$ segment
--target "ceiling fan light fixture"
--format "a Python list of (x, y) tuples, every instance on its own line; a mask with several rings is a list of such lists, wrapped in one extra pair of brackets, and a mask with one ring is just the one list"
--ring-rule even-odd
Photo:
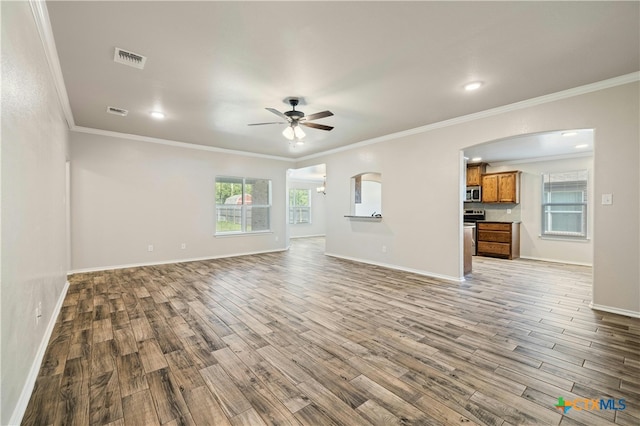
[(293, 140), (294, 138), (295, 137), (293, 128), (291, 126), (287, 126), (283, 132), (281, 133), (289, 140)]
[(298, 126), (296, 125), (293, 129), (294, 136), (298, 139), (301, 139), (305, 137), (306, 135), (302, 129)]

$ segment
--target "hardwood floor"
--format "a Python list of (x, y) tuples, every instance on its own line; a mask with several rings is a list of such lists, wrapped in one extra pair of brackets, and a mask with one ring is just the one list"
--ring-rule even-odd
[[(74, 275), (54, 331), (24, 419), (24, 425), (195, 425), (368, 425), (448, 424), (639, 425), (640, 419), (640, 320), (589, 310), (591, 268), (522, 260), (508, 261), (475, 257), (473, 276), (464, 283), (454, 283), (324, 256), (324, 240), (315, 238), (295, 240), (290, 251), (217, 260), (144, 267)], [(592, 410), (589, 400), (602, 398), (624, 400), (625, 410)], [(578, 403), (564, 414), (556, 406), (559, 397)]]

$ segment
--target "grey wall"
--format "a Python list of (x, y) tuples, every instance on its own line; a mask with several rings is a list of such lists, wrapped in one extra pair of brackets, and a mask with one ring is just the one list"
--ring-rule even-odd
[[(42, 344), (46, 345), (47, 326), (53, 321), (54, 310), (65, 289), (67, 267), (65, 185), (65, 166), (69, 133), (61, 112), (42, 46), (28, 2), (1, 2), (2, 36), (2, 77), (1, 218), (1, 403), (0, 424), (6, 425), (16, 420), (15, 415), (21, 416), (20, 404), (23, 410), (27, 401), (19, 399), (31, 373), (39, 366), (34, 364)], [(35, 311), (41, 302), (42, 316), (36, 325)]]
[[(112, 268), (125, 266), (227, 256), (286, 249), (286, 171), (292, 162), (165, 145), (109, 136), (71, 132), (72, 260), (71, 267), (73, 271)], [(215, 176), (228, 176), (272, 179), (272, 233), (215, 237)], [(148, 244), (154, 246), (154, 252), (147, 251)], [(186, 249), (181, 249), (181, 243), (186, 243)]]
[[(461, 191), (464, 185), (462, 149), (477, 144), (524, 134), (566, 129), (595, 128), (594, 181), (593, 194), (598, 201), (603, 193), (614, 193), (614, 202), (612, 206), (594, 205), (593, 246), (594, 284), (593, 301), (596, 306), (640, 316), (640, 228), (640, 174), (638, 165), (640, 116), (639, 83), (635, 82), (589, 93), (519, 108), (447, 126), (435, 126), (422, 132), (374, 144), (365, 144), (346, 150), (305, 159), (296, 165), (301, 167), (322, 162), (332, 171), (327, 176), (327, 186), (332, 189), (327, 195), (328, 209), (326, 251), (338, 256), (366, 261), (453, 279), (462, 279)], [(380, 223), (349, 221), (341, 216), (349, 212), (350, 176), (366, 171), (382, 172), (383, 179), (382, 195), (384, 218)], [(415, 214), (407, 215), (407, 206), (411, 207)]]

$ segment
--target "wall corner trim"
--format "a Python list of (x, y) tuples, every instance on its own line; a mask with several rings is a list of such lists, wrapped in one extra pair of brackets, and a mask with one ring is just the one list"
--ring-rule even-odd
[(590, 308), (594, 310), (621, 315), (634, 318), (640, 318), (640, 312), (617, 308), (604, 305), (594, 304), (593, 300), (589, 305)]
[(64, 301), (69, 288), (69, 281), (66, 281), (65, 285), (60, 294), (51, 316), (35, 357), (15, 408), (9, 421), (9, 425), (17, 425), (21, 424), (23, 417), (25, 413), (34, 388), (37, 377), (49, 342), (55, 325), (59, 316)]

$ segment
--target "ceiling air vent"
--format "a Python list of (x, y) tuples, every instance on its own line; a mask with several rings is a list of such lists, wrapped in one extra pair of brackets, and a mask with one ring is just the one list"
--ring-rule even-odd
[(142, 69), (144, 68), (147, 58), (144, 56), (128, 51), (115, 47), (114, 60), (115, 62), (130, 66), (135, 68)]
[(107, 112), (111, 114), (122, 116), (126, 116), (128, 114), (128, 110), (123, 109), (109, 106), (107, 108)]

